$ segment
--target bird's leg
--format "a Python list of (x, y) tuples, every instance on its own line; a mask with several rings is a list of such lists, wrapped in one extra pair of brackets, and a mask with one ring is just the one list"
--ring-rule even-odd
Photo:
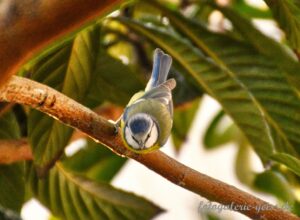
[(114, 125), (115, 129), (115, 134), (118, 134), (118, 130), (121, 125), (121, 121), (123, 116), (122, 114), (116, 121), (111, 120), (107, 120)]

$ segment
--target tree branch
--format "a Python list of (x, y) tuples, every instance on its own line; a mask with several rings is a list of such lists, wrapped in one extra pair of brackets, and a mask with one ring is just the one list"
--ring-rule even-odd
[(37, 51), (54, 40), (56, 40), (64, 34), (74, 30), (88, 21), (96, 18), (99, 14), (107, 12), (121, 2), (121, 0), (50, 0), (52, 1), (46, 0), (1, 0), (0, 3), (0, 58), (0, 86), (13, 74), (15, 74), (19, 67)]
[(0, 164), (9, 164), (13, 162), (24, 160), (32, 160), (33, 158), (32, 154), (31, 149), (26, 139), (19, 139), (17, 140), (0, 140)]
[[(295, 220), (299, 218), (288, 212), (274, 206), (234, 187), (205, 175), (198, 172), (180, 163), (159, 151), (146, 154), (137, 154), (128, 150), (124, 146), (122, 141), (120, 135), (115, 135), (114, 126), (106, 120), (94, 112), (55, 90), (42, 84), (21, 77), (13, 76), (11, 80), (0, 89), (0, 101), (12, 102), (21, 104), (28, 105), (43, 112), (68, 125), (78, 129), (85, 133), (96, 141), (104, 144), (117, 154), (131, 158), (141, 163), (147, 167), (175, 184), (200, 195), (210, 200), (226, 205), (235, 205), (235, 207), (248, 207), (235, 210), (255, 219), (268, 219), (272, 220), (283, 219)], [(257, 208), (262, 208), (258, 213)]]

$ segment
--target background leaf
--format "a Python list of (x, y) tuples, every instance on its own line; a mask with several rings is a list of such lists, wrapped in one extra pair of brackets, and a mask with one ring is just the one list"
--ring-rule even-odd
[[(0, 207), (11, 210), (16, 212), (20, 212), (20, 210), (23, 204), (25, 195), (24, 169), (24, 164), (22, 162), (9, 165), (0, 165)], [(20, 130), (15, 116), (12, 112), (8, 112), (0, 117), (0, 139), (15, 139), (20, 138)]]
[[(92, 76), (94, 72), (94, 68), (96, 63), (96, 57), (99, 50), (100, 31), (98, 25), (95, 25), (79, 33), (74, 40), (63, 44), (54, 49), (49, 55), (44, 57), (33, 66), (31, 71), (31, 75), (34, 80), (44, 83), (62, 92), (71, 98), (83, 103), (83, 101), (90, 87)], [(40, 174), (43, 174), (48, 168), (52, 166), (62, 153), (70, 138), (73, 129), (64, 125), (42, 113), (35, 110), (31, 110), (29, 116), (28, 123), (28, 127), (30, 143), (32, 147), (34, 156), (34, 161), (38, 168)]]
[(238, 13), (234, 11), (227, 7), (217, 7), (216, 5), (212, 4), (217, 9), (221, 11), (232, 23), (234, 27), (243, 37), (246, 41), (254, 46), (259, 52), (273, 60), (275, 64), (279, 66), (283, 71), (290, 84), (294, 86), (299, 92), (300, 88), (300, 77), (298, 71), (300, 67), (300, 63), (296, 61), (296, 57), (290, 49), (270, 38), (265, 35), (255, 28), (251, 22), (246, 18), (242, 16)]
[(110, 150), (103, 145), (97, 143), (91, 140), (87, 140), (86, 146), (71, 157), (66, 159), (63, 163), (65, 167), (69, 169), (90, 179), (103, 182), (110, 182), (115, 175), (125, 163), (127, 159), (119, 156), (115, 154)]
[(203, 141), (205, 149), (213, 149), (217, 147), (225, 144), (231, 141), (237, 140), (239, 133), (238, 128), (228, 120), (226, 124), (226, 116), (224, 111), (220, 110), (214, 117), (211, 122), (210, 122), (208, 127), (205, 132)]
[(173, 118), (172, 137), (173, 143), (176, 150), (179, 151), (183, 143), (186, 141), (188, 133), (193, 121), (194, 121), (195, 115), (199, 107), (200, 99), (196, 99), (196, 100), (181, 106), (175, 109)]
[(252, 187), (256, 176), (253, 170), (252, 163), (253, 162), (250, 152), (251, 154), (251, 149), (248, 142), (245, 138), (241, 137), (238, 141), (238, 151), (236, 156), (235, 165), (235, 172), (236, 176), (240, 182), (247, 185)]
[(287, 203), (291, 204), (289, 205), (293, 205), (296, 199), (290, 186), (288, 182), (283, 175), (276, 171), (270, 170), (268, 170), (264, 172), (257, 175), (254, 182), (255, 187), (263, 191), (277, 196), (282, 202)]
[(245, 16), (252, 18), (257, 18), (270, 19), (272, 15), (271, 14), (269, 10), (264, 8), (261, 8), (249, 5), (247, 1), (245, 0), (233, 0), (231, 6), (235, 11), (238, 11), (244, 15)]
[(121, 219), (136, 220), (150, 219), (161, 212), (162, 210), (153, 204), (142, 198), (134, 195), (114, 188), (106, 183), (95, 182), (81, 176), (73, 174), (66, 169), (64, 167), (61, 163), (56, 163), (55, 167), (49, 171), (48, 176), (40, 180), (35, 174), (35, 172), (32, 168), (29, 177), (29, 182), (36, 197), (45, 205), (49, 208), (54, 215), (67, 220), (84, 220), (89, 219), (94, 220), (102, 219), (117, 220)]
[(300, 160), (288, 154), (282, 153), (277, 153), (273, 155), (272, 154), (272, 159), (280, 163), (285, 165), (293, 172), (299, 176), (300, 176)]
[(298, 6), (297, 4), (297, 0), (283, 0), (279, 1), (273, 0), (264, 0), (267, 4), (271, 10), (275, 19), (279, 22), (278, 23), (282, 30), (284, 30), (287, 39), (290, 44), (291, 48), (295, 49), (296, 51), (300, 51), (300, 6), (298, 1)]
[(100, 52), (97, 57), (97, 63), (94, 71), (95, 71), (93, 82), (91, 85), (91, 88), (88, 94), (88, 102), (94, 102), (98, 103), (105, 100), (121, 105), (125, 106), (128, 102), (134, 93), (144, 89), (144, 85), (133, 70), (128, 65), (124, 65), (121, 61), (111, 56), (102, 48)]
[(195, 101), (197, 99), (203, 95), (203, 90), (202, 92), (201, 88), (197, 87), (189, 82), (182, 76), (181, 72), (186, 70), (179, 66), (179, 64), (175, 61), (173, 64), (173, 69), (172, 67), (169, 73), (168, 78), (174, 78), (176, 81), (176, 86), (174, 90), (172, 90), (173, 103), (176, 109), (177, 108), (186, 103)]

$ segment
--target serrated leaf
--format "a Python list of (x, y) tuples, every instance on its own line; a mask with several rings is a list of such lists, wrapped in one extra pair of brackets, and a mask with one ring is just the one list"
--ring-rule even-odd
[(273, 155), (272, 154), (271, 158), (276, 161), (283, 164), (293, 172), (297, 175), (300, 176), (300, 160), (296, 158), (291, 155), (283, 153), (277, 153)]
[(123, 166), (127, 159), (122, 157), (118, 156), (104, 146), (88, 139), (86, 146), (81, 150), (69, 158), (65, 159), (63, 163), (65, 167), (75, 172), (97, 181), (110, 182), (115, 175), (121, 168)]
[(225, 144), (232, 141), (237, 141), (239, 137), (238, 129), (234, 124), (230, 123), (230, 122), (226, 125), (223, 124), (225, 116), (226, 116), (224, 111), (220, 110), (214, 117), (210, 123), (204, 135), (203, 141), (205, 149), (213, 149), (217, 147)]
[(275, 19), (276, 19), (278, 23), (282, 30), (284, 30), (287, 39), (291, 47), (297, 51), (300, 51), (300, 9), (299, 0), (297, 6), (297, 1), (293, 0), (279, 0), (281, 1), (275, 0), (264, 0), (271, 10)]
[[(16, 212), (19, 212), (21, 208), (24, 201), (25, 193), (24, 170), (24, 163), (16, 163), (11, 165), (0, 165), (0, 207), (12, 210)], [(0, 139), (13, 139), (20, 138), (20, 130), (15, 115), (11, 112), (9, 112), (0, 117)]]
[(278, 66), (280, 67), (288, 80), (297, 90), (298, 95), (299, 97), (300, 83), (300, 77), (298, 73), (300, 67), (300, 63), (296, 59), (296, 57), (290, 49), (283, 46), (283, 45), (268, 37), (255, 28), (248, 19), (242, 16), (229, 8), (225, 7), (219, 7), (214, 4), (212, 4), (216, 9), (221, 11), (232, 23), (235, 29), (250, 43), (262, 54), (266, 56), (271, 60)]
[[(285, 73), (271, 60), (267, 57), (261, 54), (246, 42), (242, 42), (228, 36), (221, 34), (213, 33), (209, 31), (203, 26), (195, 21), (186, 19), (181, 15), (158, 5), (158, 6), (168, 17), (173, 25), (176, 27), (205, 53), (211, 58), (231, 77), (238, 81), (240, 85), (251, 97), (254, 103), (261, 111), (270, 129), (270, 134), (275, 145), (276, 150), (287, 152), (294, 154), (296, 150), (299, 153), (298, 145), (300, 140), (297, 132), (299, 123), (295, 122), (300, 117), (300, 103), (298, 94), (294, 92), (293, 88), (285, 78)], [(269, 44), (276, 45), (272, 52), (282, 49), (277, 43), (261, 34), (260, 37), (266, 41), (270, 40)], [(289, 63), (295, 61), (287, 54), (283, 54), (281, 58), (287, 58)], [(254, 146), (257, 152), (266, 146)], [(246, 107), (244, 111), (249, 110)]]
[[(32, 78), (37, 81), (44, 83), (62, 92), (71, 98), (82, 103), (86, 95), (89, 90), (99, 48), (99, 44), (100, 34), (98, 25), (95, 25), (79, 33), (76, 38), (70, 42), (66, 43), (52, 51), (49, 55), (44, 57), (35, 64), (31, 71)], [(35, 110), (32, 110), (29, 115), (28, 120), (28, 128), (30, 144), (33, 150), (35, 164), (42, 175), (59, 158), (68, 142), (72, 133), (73, 129), (64, 125), (42, 113)]]
[(258, 189), (264, 192), (271, 194), (275, 196), (283, 202), (285, 203), (287, 202), (292, 205), (296, 200), (290, 185), (289, 183), (282, 174), (276, 171), (270, 170), (268, 170), (264, 172), (257, 175), (254, 181), (254, 186)]
[(172, 138), (176, 151), (179, 151), (183, 143), (186, 141), (188, 132), (191, 126), (197, 111), (199, 107), (200, 102), (200, 98), (195, 100), (178, 107), (174, 110), (173, 122), (172, 133)]
[(143, 89), (144, 85), (128, 65), (124, 65), (121, 61), (114, 58), (108, 54), (102, 49), (97, 58), (98, 61), (95, 68), (95, 74), (94, 81), (88, 95), (88, 100), (107, 100), (120, 105), (126, 105), (133, 94)]
[[(149, 39), (168, 53), (188, 71), (189, 75), (184, 76), (191, 78), (209, 94), (220, 102), (226, 113), (232, 117), (232, 118), (245, 134), (263, 161), (267, 161), (274, 149), (274, 143), (281, 143), (277, 145), (290, 153), (295, 153), (293, 148), (284, 142), (285, 138), (280, 134), (276, 135), (276, 129), (270, 130), (270, 128), (261, 104), (256, 100), (254, 96), (244, 84), (239, 80), (235, 74), (217, 65), (209, 59), (206, 58), (198, 49), (194, 47), (188, 42), (168, 33), (158, 30), (157, 28), (147, 27), (140, 23), (121, 18), (120, 22), (126, 25), (132, 30)], [(265, 71), (263, 75), (268, 73), (272, 79), (273, 70)], [(251, 73), (248, 67), (244, 77), (247, 79), (247, 73)], [(292, 93), (289, 88), (283, 89)], [(262, 84), (257, 84), (253, 86), (259, 86)], [(242, 59), (245, 63), (248, 60)], [(271, 138), (277, 138), (275, 141)], [(258, 78), (264, 77), (260, 75)], [(247, 59), (250, 57), (246, 56)]]
[(106, 183), (95, 182), (81, 176), (73, 174), (63, 167), (62, 163), (56, 163), (55, 167), (49, 171), (48, 176), (42, 179), (38, 179), (33, 169), (31, 169), (30, 178), (30, 184), (35, 195), (43, 204), (49, 208), (54, 215), (66, 220), (87, 220), (85, 219), (94, 220), (102, 219), (113, 220), (125, 219), (132, 220), (137, 220), (150, 219), (162, 211), (162, 210), (149, 201), (137, 196), (114, 188)]

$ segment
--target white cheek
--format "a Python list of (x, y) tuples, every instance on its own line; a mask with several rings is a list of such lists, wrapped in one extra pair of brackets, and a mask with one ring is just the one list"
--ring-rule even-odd
[(157, 141), (158, 137), (158, 131), (156, 126), (153, 126), (152, 130), (151, 130), (149, 139), (147, 140), (145, 144), (145, 148), (149, 148), (153, 146)]
[(132, 137), (131, 133), (128, 127), (126, 127), (125, 130), (125, 138), (127, 142), (132, 148), (136, 149), (140, 149), (139, 145), (136, 143)]

